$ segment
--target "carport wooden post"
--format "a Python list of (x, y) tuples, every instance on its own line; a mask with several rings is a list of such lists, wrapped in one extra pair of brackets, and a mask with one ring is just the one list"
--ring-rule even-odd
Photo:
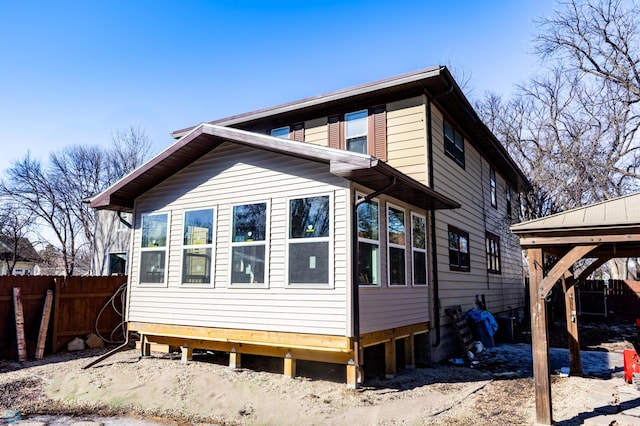
[(535, 390), (536, 416), (536, 424), (552, 425), (552, 407), (549, 368), (549, 360), (546, 304), (545, 299), (541, 297), (541, 285), (544, 273), (543, 269), (542, 248), (528, 248), (528, 255), (530, 282), (530, 307), (532, 342), (533, 367)]
[(561, 279), (565, 297), (566, 326), (567, 328), (568, 342), (570, 361), (570, 375), (575, 376), (582, 376), (580, 348), (578, 328), (578, 319), (576, 307), (576, 300), (575, 281), (571, 273), (567, 272)]

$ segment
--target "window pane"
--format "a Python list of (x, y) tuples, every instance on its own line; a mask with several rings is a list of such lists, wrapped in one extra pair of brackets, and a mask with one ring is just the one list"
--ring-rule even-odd
[(359, 153), (366, 154), (368, 153), (368, 149), (367, 136), (353, 138), (347, 140), (346, 147), (348, 151)]
[(329, 246), (328, 242), (304, 242), (306, 243), (289, 244), (289, 283), (293, 284), (300, 283), (314, 283), (329, 284), (328, 260)]
[(109, 275), (122, 275), (126, 273), (126, 253), (109, 253)]
[(459, 249), (459, 238), (457, 234), (453, 232), (449, 232), (449, 248), (452, 250), (458, 251)]
[(379, 240), (379, 210), (378, 203), (372, 200), (361, 204), (357, 207), (358, 221), (358, 237), (373, 240)]
[(183, 260), (182, 283), (210, 283), (211, 279), (211, 266), (212, 248), (192, 248), (192, 249), (183, 249)]
[(394, 208), (389, 208), (388, 213), (389, 243), (401, 245), (405, 245), (405, 235), (404, 212)]
[(456, 250), (450, 249), (449, 252), (449, 264), (452, 266), (459, 266), (460, 264), (459, 256), (459, 252)]
[(142, 223), (142, 247), (166, 247), (167, 225), (168, 214), (163, 214), (143, 216)]
[(358, 248), (358, 255), (359, 259), (358, 263), (359, 273), (359, 284), (380, 284), (379, 279), (379, 245), (362, 242), (360, 242)]
[(289, 139), (290, 131), (289, 125), (284, 127), (277, 128), (271, 130), (271, 136), (280, 137), (280, 138)]
[(185, 213), (184, 234), (183, 244), (187, 245), (208, 244), (212, 244), (213, 216), (213, 209), (203, 209), (205, 210), (189, 211)]
[(414, 248), (426, 249), (426, 222), (425, 218), (417, 216), (412, 216), (412, 244)]
[(367, 118), (368, 114), (367, 110), (364, 110), (346, 114), (345, 115), (345, 135), (347, 139), (364, 136), (366, 140), (368, 123)]
[(468, 240), (466, 237), (462, 236), (460, 236), (459, 239), (459, 249), (461, 253), (468, 253)]
[(241, 242), (264, 241), (266, 237), (266, 203), (259, 203), (255, 204), (234, 206), (233, 211), (233, 242)]
[(265, 245), (256, 245), (254, 246), (237, 246), (232, 248), (232, 283), (264, 283), (265, 273)]
[(290, 200), (290, 238), (304, 238), (325, 237), (329, 237), (329, 196), (321, 196)]
[(452, 144), (453, 143), (455, 138), (453, 129), (451, 125), (447, 122), (445, 120), (444, 124), (444, 128), (445, 138), (449, 140)]
[(165, 250), (159, 251), (145, 251), (141, 253), (140, 278), (140, 283), (164, 283)]
[(413, 252), (413, 283), (417, 285), (427, 285), (426, 262), (426, 253), (422, 252)]
[(404, 249), (392, 247), (390, 247), (389, 250), (390, 285), (405, 285), (405, 253)]

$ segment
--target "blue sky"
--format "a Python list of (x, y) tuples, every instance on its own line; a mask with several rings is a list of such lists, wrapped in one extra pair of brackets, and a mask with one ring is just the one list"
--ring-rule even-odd
[(418, 1), (236, 1), (100, 1), (0, 0), (0, 129), (3, 135), (0, 172), (28, 153), (43, 160), (52, 152), (73, 144), (109, 145), (113, 133), (133, 125), (142, 127), (153, 141), (155, 153), (172, 143), (169, 132), (199, 123), (300, 99), (435, 65), (452, 65), (472, 78), (465, 90), (471, 99), (489, 91), (507, 95), (515, 84), (529, 77), (538, 64), (531, 54), (531, 40), (537, 29), (534, 20), (553, 11), (554, 0)]

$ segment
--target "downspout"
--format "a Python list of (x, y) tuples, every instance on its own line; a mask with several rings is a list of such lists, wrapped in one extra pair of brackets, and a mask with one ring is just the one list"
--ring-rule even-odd
[(352, 305), (353, 327), (353, 335), (354, 361), (357, 372), (356, 382), (361, 385), (364, 380), (364, 373), (361, 366), (360, 353), (360, 317), (359, 294), (359, 281), (358, 230), (357, 209), (359, 205), (368, 201), (384, 193), (396, 185), (397, 180), (395, 176), (392, 176), (388, 185), (384, 188), (358, 199), (355, 193), (352, 198), (352, 215), (351, 219), (352, 235), (352, 263), (351, 267), (352, 273)]

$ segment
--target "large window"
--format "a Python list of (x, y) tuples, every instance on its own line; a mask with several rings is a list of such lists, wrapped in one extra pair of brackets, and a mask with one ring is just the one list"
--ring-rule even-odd
[(291, 199), (289, 203), (288, 264), (288, 284), (329, 284), (329, 257), (330, 223), (330, 200), (329, 195), (312, 197)]
[(368, 153), (368, 111), (366, 110), (359, 111), (345, 114), (345, 134), (346, 150), (366, 154)]
[(233, 207), (232, 245), (232, 267), (231, 284), (265, 284), (267, 227), (267, 202), (253, 204), (237, 205)]
[(449, 244), (449, 262), (451, 270), (458, 271), (468, 272), (470, 269), (469, 244), (469, 234), (466, 232), (454, 227), (449, 226), (448, 230)]
[(150, 214), (142, 216), (142, 235), (140, 261), (140, 273), (139, 282), (142, 284), (157, 284), (166, 282), (167, 239), (168, 221), (168, 213), (161, 213), (159, 214)]
[(464, 138), (449, 122), (445, 120), (444, 123), (444, 135), (445, 153), (454, 159), (457, 163), (463, 167), (465, 166)]
[(379, 275), (380, 271), (379, 240), (379, 203), (374, 200), (370, 200), (358, 205), (357, 211), (358, 241), (358, 255), (359, 283), (362, 285), (380, 285)]
[(494, 168), (490, 166), (490, 197), (491, 205), (492, 207), (497, 208), (497, 190), (496, 173)]
[(486, 242), (487, 264), (487, 268), (490, 273), (501, 274), (500, 247), (500, 239), (497, 235), (487, 232), (486, 235)]
[(193, 283), (211, 283), (213, 243), (214, 231), (214, 209), (202, 209), (200, 210), (186, 211), (184, 215), (183, 238), (182, 279), (182, 284)]
[(388, 239), (388, 254), (389, 276), (389, 285), (406, 285), (406, 264), (405, 259), (406, 241), (405, 218), (405, 212), (398, 208), (389, 205), (387, 213)]
[(414, 285), (427, 285), (427, 272), (426, 227), (426, 217), (412, 213), (412, 234), (413, 282)]

